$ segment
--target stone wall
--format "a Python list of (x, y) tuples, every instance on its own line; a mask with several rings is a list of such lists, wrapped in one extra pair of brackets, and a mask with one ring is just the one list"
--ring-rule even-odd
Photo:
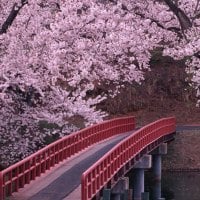
[(163, 170), (182, 171), (194, 171), (200, 171), (200, 130), (191, 131), (188, 131), (178, 132), (175, 137), (175, 141), (171, 142), (168, 146), (168, 154), (163, 156)]

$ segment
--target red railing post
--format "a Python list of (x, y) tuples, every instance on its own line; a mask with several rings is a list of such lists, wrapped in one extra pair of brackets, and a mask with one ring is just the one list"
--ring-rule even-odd
[[(91, 200), (109, 181), (118, 171), (119, 169), (136, 156), (145, 148), (147, 148), (152, 142), (159, 141), (159, 138), (175, 132), (175, 128), (176, 122), (175, 118), (171, 117), (172, 118), (164, 118), (145, 126), (137, 131), (133, 134), (119, 143), (112, 149), (108, 152), (88, 169), (82, 174), (82, 200)], [(111, 125), (115, 126), (111, 131), (111, 135), (116, 134), (124, 130), (131, 130), (128, 124), (130, 123), (130, 118), (120, 119), (116, 123), (118, 124), (122, 123), (125, 126), (116, 126), (115, 121), (112, 121)], [(96, 184), (96, 182), (103, 177), (103, 182), (101, 181)], [(101, 170), (100, 166), (103, 166)], [(94, 176), (94, 181), (93, 179)]]
[[(117, 118), (97, 124), (88, 128), (86, 128), (70, 135), (62, 138), (56, 141), (24, 159), (15, 164), (0, 172), (0, 200), (4, 200), (5, 196), (10, 195), (15, 191), (27, 184), (32, 180), (39, 176), (46, 171), (63, 160), (68, 158), (73, 155), (89, 146), (108, 138), (114, 135), (116, 135), (123, 132), (120, 130), (125, 130), (130, 131), (135, 128), (135, 121), (134, 117), (120, 117), (122, 118)], [(10, 175), (4, 184), (3, 180), (3, 174), (12, 174), (12, 170), (17, 170), (17, 173), (12, 176)], [(17, 185), (15, 190), (12, 190), (12, 185), (13, 179)], [(4, 192), (5, 190), (6, 187), (6, 192), (8, 189), (8, 194)], [(99, 187), (99, 183), (94, 188)], [(89, 198), (87, 196), (83, 198)]]

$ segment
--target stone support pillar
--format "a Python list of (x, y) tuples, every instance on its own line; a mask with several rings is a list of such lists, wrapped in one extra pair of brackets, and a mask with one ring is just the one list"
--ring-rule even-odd
[(142, 200), (142, 193), (144, 193), (144, 173), (145, 169), (147, 169), (151, 168), (152, 164), (152, 160), (151, 155), (144, 155), (134, 166), (134, 180), (133, 184), (134, 196), (133, 194), (134, 198), (132, 199), (137, 200)]
[(127, 177), (123, 177), (119, 179), (119, 180), (112, 190), (112, 200), (122, 200), (123, 197), (123, 200), (128, 200), (128, 196), (129, 184), (129, 178)]
[(153, 191), (153, 199), (156, 200), (164, 200), (164, 198), (161, 198), (161, 184), (162, 168), (162, 160), (161, 156), (167, 154), (167, 144), (165, 143), (163, 143), (156, 149), (152, 152), (152, 170), (154, 182)]
[(142, 200), (149, 200), (149, 192), (145, 192), (143, 193), (142, 194)]
[(104, 189), (103, 192), (103, 197), (100, 199), (105, 200), (111, 200), (111, 190), (109, 189)]

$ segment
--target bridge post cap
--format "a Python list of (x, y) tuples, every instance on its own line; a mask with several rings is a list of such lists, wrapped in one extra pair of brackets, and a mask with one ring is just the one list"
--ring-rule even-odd
[(166, 155), (167, 153), (167, 143), (162, 143), (162, 144), (150, 153), (153, 155)]
[(112, 194), (117, 194), (125, 192), (124, 191), (129, 189), (129, 178), (127, 177), (122, 177), (122, 179), (121, 177), (115, 186), (114, 186), (112, 190)]
[(135, 169), (148, 169), (152, 167), (152, 156), (150, 155), (144, 155), (134, 166)]

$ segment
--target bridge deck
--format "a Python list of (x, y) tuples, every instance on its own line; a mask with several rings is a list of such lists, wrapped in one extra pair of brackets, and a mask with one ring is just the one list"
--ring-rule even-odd
[(80, 181), (82, 173), (100, 158), (121, 140), (130, 135), (133, 131), (126, 133), (115, 136), (97, 144), (92, 146), (78, 154), (56, 166), (28, 185), (21, 189), (10, 198), (12, 200), (73, 200), (80, 200), (81, 198), (80, 185)]
[[(98, 160), (107, 152), (120, 141), (135, 131), (133, 131), (122, 134), (118, 135), (103, 141), (88, 148), (65, 161), (59, 164), (44, 174), (40, 177), (33, 181), (18, 192), (13, 194), (10, 200), (73, 200), (81, 200), (81, 191), (80, 182), (82, 173), (87, 170), (90, 166)], [(187, 125), (183, 126), (177, 126), (177, 131), (194, 130), (200, 130), (200, 126), (198, 125), (194, 126)]]

